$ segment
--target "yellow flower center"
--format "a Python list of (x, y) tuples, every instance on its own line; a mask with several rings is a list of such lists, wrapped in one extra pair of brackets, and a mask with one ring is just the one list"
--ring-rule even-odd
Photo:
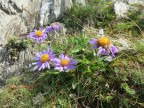
[(97, 45), (100, 46), (105, 47), (110, 45), (110, 40), (106, 37), (102, 37), (96, 40), (97, 41)]
[(34, 34), (36, 35), (34, 36), (41, 37), (43, 33), (42, 32), (41, 30), (37, 30), (37, 32), (36, 30)]
[(44, 63), (45, 62), (49, 60), (49, 55), (48, 54), (44, 54), (40, 57), (40, 61)]
[(63, 66), (67, 66), (69, 62), (68, 60), (64, 59), (63, 58), (60, 62), (61, 65)]

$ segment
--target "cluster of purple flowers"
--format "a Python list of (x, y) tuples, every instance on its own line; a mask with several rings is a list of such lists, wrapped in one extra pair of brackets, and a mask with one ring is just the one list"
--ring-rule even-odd
[(39, 72), (40, 71), (46, 68), (50, 69), (52, 65), (54, 68), (54, 69), (60, 71), (60, 72), (65, 71), (69, 71), (76, 68), (76, 61), (72, 60), (74, 59), (67, 56), (69, 55), (61, 54), (60, 53), (59, 58), (56, 58), (55, 55), (54, 56), (52, 49), (51, 51), (49, 47), (48, 49), (39, 53), (36, 53), (34, 58), (35, 62), (32, 64), (35, 65), (34, 70), (37, 70), (37, 68)]
[(44, 28), (35, 29), (31, 32), (29, 33), (28, 37), (33, 40), (37, 43), (42, 43), (44, 39), (45, 40), (47, 37), (47, 33), (51, 33), (52, 32), (60, 29), (60, 24), (56, 22), (54, 23), (50, 24), (52, 25), (46, 26), (46, 28), (42, 29)]
[[(75, 61), (67, 55), (65, 54), (60, 54), (58, 59), (57, 59), (53, 53), (53, 52), (49, 47), (48, 49), (35, 54), (34, 60), (36, 61), (32, 64), (35, 65), (34, 70), (36, 70), (40, 71), (47, 68), (49, 69), (52, 68), (61, 72), (64, 71), (68, 71), (72, 70), (76, 68), (76, 61)], [(92, 39), (88, 42), (92, 45), (92, 47), (91, 49), (93, 50), (97, 48), (97, 56), (102, 55), (112, 55), (110, 56), (115, 57), (115, 53), (119, 52), (118, 51), (118, 50), (110, 41), (107, 37), (100, 37), (97, 39)], [(60, 29), (60, 24), (58, 23), (52, 23), (52, 24), (48, 26), (47, 25), (45, 29), (41, 28), (37, 29), (34, 29), (34, 31), (30, 32), (28, 36), (29, 38), (33, 40), (37, 43), (42, 43), (43, 41), (43, 40), (47, 39), (47, 34)]]
[[(65, 71), (69, 71), (76, 68), (75, 65), (76, 65), (76, 61), (73, 60), (73, 58), (69, 58), (68, 55), (64, 54), (60, 54), (59, 58), (56, 58), (54, 54), (53, 55), (53, 51), (49, 48), (46, 50), (42, 51), (38, 53), (35, 53), (35, 57), (34, 58), (35, 62), (31, 64), (36, 66), (34, 68), (33, 70), (37, 70), (40, 71), (47, 68), (50, 69), (52, 67), (54, 67), (55, 70), (59, 70), (60, 72)], [(53, 33), (51, 32), (56, 31), (60, 29), (60, 24), (56, 22), (48, 26), (47, 25), (45, 29), (41, 28), (37, 29), (35, 29), (31, 32), (29, 33), (28, 37), (33, 40), (37, 43), (42, 43), (46, 38), (47, 40), (47, 34), (49, 33)]]
[(97, 48), (98, 48), (97, 55), (97, 56), (102, 55), (112, 55), (110, 56), (115, 57), (115, 53), (119, 52), (118, 51), (118, 50), (110, 41), (107, 37), (101, 37), (97, 39), (93, 39), (88, 42), (92, 45), (93, 45), (91, 49), (93, 50)]
[[(60, 54), (59, 57), (60, 58), (56, 58), (54, 54), (53, 55), (53, 51), (49, 48), (48, 49), (35, 54), (34, 60), (36, 61), (32, 64), (35, 65), (34, 70), (36, 70), (40, 71), (46, 68), (51, 69), (49, 68), (54, 67), (54, 69), (60, 71), (60, 72), (64, 71), (68, 71), (72, 70), (76, 68), (76, 61), (74, 61), (72, 57), (71, 59), (68, 55), (64, 54)], [(110, 56), (115, 57), (115, 53), (119, 52), (118, 51), (118, 50), (110, 41), (107, 37), (101, 37), (97, 39), (93, 39), (88, 42), (93, 45), (92, 48), (93, 49), (97, 48), (98, 49), (97, 54), (97, 56), (102, 55), (112, 55)], [(37, 32), (39, 32), (38, 30)]]

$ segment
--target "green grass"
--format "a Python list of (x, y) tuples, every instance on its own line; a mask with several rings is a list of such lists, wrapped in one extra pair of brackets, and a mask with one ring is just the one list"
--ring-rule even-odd
[(82, 30), (85, 25), (89, 25), (97, 28), (101, 27), (105, 29), (106, 28), (108, 32), (116, 33), (123, 33), (123, 34), (127, 33), (135, 37), (139, 37), (139, 36), (143, 35), (144, 31), (144, 12), (143, 10), (144, 6), (140, 5), (134, 5), (135, 7), (135, 9), (131, 10), (129, 10), (127, 14), (127, 18), (117, 19), (115, 13), (114, 14), (113, 4), (111, 0), (88, 0), (87, 5), (83, 6), (79, 5), (81, 6), (76, 5), (72, 6), (72, 8), (68, 10), (64, 17), (61, 21), (62, 22), (66, 25), (66, 28), (69, 28), (70, 31), (73, 32)]
[[(57, 56), (61, 53), (67, 54), (72, 57), (77, 61), (77, 68), (69, 72), (59, 72), (52, 69), (40, 71), (39, 73), (35, 72), (29, 72), (29, 71), (22, 76), (18, 77), (12, 77), (6, 81), (6, 85), (0, 92), (0, 108), (83, 108), (87, 107), (92, 108), (133, 108), (144, 108), (144, 102), (143, 98), (144, 94), (144, 48), (143, 40), (138, 36), (140, 34), (143, 27), (142, 23), (138, 22), (140, 18), (142, 19), (143, 14), (138, 13), (138, 17), (132, 17), (137, 13), (129, 13), (129, 17), (134, 19), (130, 20), (131, 19), (116, 20), (115, 16), (113, 11), (111, 2), (103, 0), (91, 0), (86, 6), (73, 6), (68, 12), (64, 18), (63, 21), (69, 29), (72, 29), (71, 34), (68, 34), (65, 39), (61, 42), (57, 39), (50, 44), (56, 56)], [(95, 56), (97, 50), (93, 51), (90, 49), (91, 47), (88, 42), (91, 38), (96, 38), (98, 34), (84, 33), (82, 32), (83, 26), (87, 24), (96, 27), (104, 27), (107, 31), (105, 34), (112, 38), (114, 37), (107, 34), (111, 28), (114, 34), (126, 34), (125, 39), (131, 40), (130, 45), (130, 49), (119, 51), (115, 58), (113, 58), (111, 62), (104, 61), (105, 57), (103, 56)], [(14, 50), (15, 48), (17, 53), (18, 52), (34, 44), (28, 40), (21, 40), (14, 38), (9, 41), (8, 48)], [(40, 51), (46, 49), (48, 44), (47, 43), (35, 45), (34, 51)], [(120, 47), (121, 43), (115, 43), (114, 45)], [(130, 36), (132, 32), (137, 35)]]
[(66, 26), (68, 28), (72, 28), (74, 30), (80, 30), (84, 27), (83, 26), (88, 24), (92, 26), (99, 27), (103, 27), (108, 26), (109, 22), (107, 21), (110, 21), (114, 19), (115, 19), (116, 16), (115, 16), (112, 6), (112, 2), (109, 0), (107, 2), (104, 0), (89, 0), (87, 4), (88, 5), (83, 6), (79, 6), (75, 5), (69, 10), (68, 11), (65, 16), (63, 20), (62, 21)]
[(138, 108), (142, 108), (144, 103), (143, 98), (144, 92), (144, 86), (143, 73), (144, 75), (143, 66), (144, 63), (143, 58), (143, 42), (136, 42), (133, 45), (131, 50), (122, 51), (118, 53), (112, 62), (108, 63), (104, 62), (102, 57), (98, 57), (94, 56), (94, 52), (89, 48), (92, 47), (88, 44), (88, 40), (93, 36), (86, 36), (82, 34), (79, 34), (75, 36), (67, 36), (66, 40), (62, 45), (57, 42), (50, 47), (55, 51), (56, 56), (60, 53), (66, 53), (73, 57), (78, 62), (76, 70), (69, 72), (64, 72), (60, 73), (56, 71), (52, 70), (45, 70), (38, 75), (38, 76), (34, 78), (35, 80), (29, 83), (24, 80), (29, 74), (25, 76), (19, 77), (14, 77), (6, 81), (7, 85), (4, 90), (0, 94), (0, 104), (2, 108), (16, 107), (21, 108), (33, 108), (37, 107), (44, 108), (71, 108), (89, 106), (90, 108), (101, 107), (114, 108), (121, 107)]

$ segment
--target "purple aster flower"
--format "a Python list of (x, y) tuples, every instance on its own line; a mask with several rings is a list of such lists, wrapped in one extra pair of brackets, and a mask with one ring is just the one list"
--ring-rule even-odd
[(108, 48), (100, 47), (98, 49), (97, 56), (100, 55), (112, 55), (110, 56), (115, 57), (115, 55), (114, 54), (118, 52), (118, 50), (115, 46), (111, 44)]
[(41, 28), (39, 29), (34, 29), (34, 31), (29, 33), (28, 37), (34, 40), (38, 43), (44, 42), (42, 41), (45, 40), (47, 37), (46, 30)]
[(97, 56), (100, 55), (112, 55), (112, 57), (116, 57), (115, 56), (114, 54), (118, 52), (118, 50), (115, 46), (111, 44), (110, 40), (106, 37), (101, 37), (97, 39), (93, 39), (88, 42), (93, 45), (91, 49), (99, 48), (98, 49)]
[(46, 27), (46, 31), (49, 32), (53, 32), (55, 30), (59, 30), (60, 28), (60, 24), (56, 22), (54, 23), (53, 23), (49, 26)]
[(55, 58), (53, 61), (53, 65), (54, 63), (55, 70), (59, 70), (61, 73), (61, 71), (65, 71), (68, 70), (68, 71), (72, 70), (76, 68), (77, 67), (73, 65), (76, 65), (76, 61), (73, 60), (73, 58), (69, 58), (67, 55), (61, 54), (60, 54), (59, 58)]
[(98, 48), (97, 43), (97, 39), (93, 39), (89, 41), (88, 42), (92, 45), (93, 45), (91, 48), (92, 50)]
[(39, 53), (36, 53), (34, 59), (35, 61), (37, 61), (32, 64), (37, 66), (34, 67), (34, 70), (38, 69), (38, 71), (42, 70), (46, 68), (50, 69), (50, 64), (54, 58), (53, 52), (52, 49), (51, 51), (49, 47), (48, 49), (43, 51)]

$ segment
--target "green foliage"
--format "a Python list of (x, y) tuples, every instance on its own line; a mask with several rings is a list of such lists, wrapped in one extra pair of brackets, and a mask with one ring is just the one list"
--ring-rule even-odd
[[(137, 52), (133, 50), (124, 51), (119, 53), (118, 57), (111, 62), (112, 63), (107, 63), (104, 61), (105, 57), (97, 57), (94, 52), (90, 48), (88, 42), (89, 38), (82, 35), (77, 37), (73, 36), (69, 36), (63, 45), (60, 46), (54, 45), (53, 48), (56, 52), (56, 53), (65, 52), (70, 55), (74, 57), (75, 60), (77, 60), (77, 69), (70, 72), (64, 72), (60, 73), (56, 71), (50, 70), (45, 71), (40, 74), (38, 80), (36, 81), (37, 85), (36, 93), (40, 92), (44, 92), (46, 100), (47, 101), (40, 106), (43, 107), (51, 107), (51, 105), (57, 107), (63, 107), (61, 108), (67, 107), (82, 106), (80, 107), (88, 106), (93, 108), (94, 106), (101, 107), (105, 107), (109, 108), (112, 104), (114, 108), (115, 107), (130, 107), (134, 108), (137, 107), (141, 108), (143, 105), (143, 101), (140, 97), (144, 95), (143, 88), (144, 84), (143, 75), (143, 67), (136, 59), (143, 55), (138, 55), (142, 52)], [(50, 102), (53, 104), (48, 105), (46, 104)], [(54, 97), (54, 102), (50, 97)]]
[(7, 51), (10, 58), (9, 59), (11, 60), (11, 64), (12, 64), (19, 59), (19, 52), (26, 49), (26, 47), (27, 49), (30, 43), (31, 43), (30, 40), (26, 39), (23, 39), (19, 37), (14, 36), (10, 39), (9, 39), (8, 43), (6, 49), (7, 47)]
[(65, 23), (66, 27), (69, 28), (73, 28), (73, 30), (75, 30), (82, 29), (84, 25), (89, 24), (89, 25), (93, 25), (97, 27), (101, 27), (108, 26), (108, 21), (112, 21), (110, 20), (115, 19), (115, 15), (113, 9), (112, 2), (108, 0), (109, 1), (101, 0), (90, 0), (86, 3), (88, 4), (84, 6), (75, 5), (69, 10), (68, 11), (65, 16), (62, 22)]
[(129, 87), (127, 83), (121, 83), (121, 88), (123, 88), (128, 94), (133, 95), (135, 94), (135, 90), (130, 88)]
[(144, 40), (138, 40), (140, 41), (136, 41), (133, 45), (134, 49), (139, 52), (144, 53)]
[(144, 26), (144, 6), (140, 5), (136, 5), (132, 6), (128, 13), (126, 18), (118, 19), (116, 19), (116, 16), (113, 9), (113, 4), (111, 0), (88, 0), (87, 3), (88, 4), (83, 6), (81, 5), (76, 5), (72, 6), (72, 8), (67, 11), (69, 12), (67, 12), (62, 20), (62, 21), (66, 26), (68, 28), (73, 31), (78, 31), (83, 29), (83, 26), (88, 25), (89, 25), (93, 26), (97, 28), (101, 27), (104, 28), (108, 28), (108, 32), (114, 31), (112, 32), (117, 33), (121, 33), (125, 34), (126, 33), (130, 35), (135, 36), (143, 35)]
[(134, 8), (128, 12), (128, 16), (131, 21), (135, 21), (135, 22), (143, 31), (144, 27), (144, 6), (139, 4), (140, 5), (136, 5), (132, 6)]
[[(66, 37), (63, 43), (59, 42), (59, 40), (55, 40), (51, 45), (51, 49), (55, 51), (56, 56), (62, 53), (67, 54), (72, 57), (77, 61), (76, 69), (69, 72), (59, 72), (55, 70), (51, 69), (46, 69), (40, 72), (33, 75), (35, 80), (31, 82), (26, 82), (30, 85), (25, 87), (22, 82), (21, 77), (14, 77), (6, 81), (7, 86), (4, 89), (0, 94), (0, 107), (3, 108), (77, 108), (81, 107), (100, 108), (140, 108), (144, 107), (144, 102), (143, 98), (144, 94), (144, 57), (144, 45), (142, 40), (136, 42), (132, 41), (133, 43), (132, 49), (120, 51), (110, 63), (105, 61), (106, 56), (96, 56), (97, 49), (93, 51), (89, 48), (91, 47), (88, 42), (93, 37), (89, 34), (88, 36), (80, 34), (74, 35), (73, 34)], [(106, 28), (111, 26), (114, 31), (121, 33), (126, 32), (139, 34), (143, 28), (143, 24), (138, 25), (144, 19), (140, 20), (142, 13), (137, 13), (137, 18), (134, 12), (129, 14), (129, 19), (125, 19), (115, 22), (115, 16), (112, 9), (112, 3), (108, 1), (104, 0), (90, 0), (86, 6), (78, 6), (74, 5), (68, 12), (63, 20), (67, 27), (71, 28), (74, 30), (82, 29), (85, 24), (94, 24), (94, 26), (98, 27), (102, 26)], [(33, 44), (28, 40), (15, 38), (10, 40), (8, 46), (8, 50), (11, 49), (17, 52), (27, 48), (29, 44)], [(46, 48), (49, 43), (47, 43), (34, 45), (38, 48), (36, 50), (40, 51)]]
[(16, 77), (11, 78), (6, 81), (9, 86), (5, 88), (3, 92), (0, 93), (0, 104), (2, 108), (6, 106), (13, 107), (17, 106), (20, 108), (24, 108), (26, 107), (31, 108), (35, 107), (46, 108), (56, 107), (61, 108), (74, 108), (79, 106), (83, 107), (87, 106), (91, 108), (100, 107), (109, 108), (113, 105), (114, 108), (121, 107), (133, 108), (137, 107), (138, 108), (142, 108), (144, 103), (143, 98), (144, 92), (144, 81), (143, 77), (144, 73), (143, 68), (143, 43), (137, 42), (133, 45), (134, 50), (128, 50), (120, 52), (116, 56), (110, 63), (104, 61), (105, 57), (101, 56), (96, 56), (95, 52), (98, 50), (93, 51), (90, 49), (90, 45), (88, 44), (88, 40), (91, 39), (91, 36), (88, 37), (84, 35), (80, 35), (74, 36), (70, 36), (66, 37), (66, 41), (62, 44), (55, 42), (51, 47), (55, 52), (56, 55), (60, 53), (65, 53), (73, 57), (77, 62), (77, 68), (69, 72), (59, 72), (52, 69), (46, 70), (41, 71), (38, 76), (34, 82), (31, 90), (25, 86), (21, 86), (21, 80)]
[(15, 50), (20, 51), (26, 49), (30, 43), (30, 41), (26, 39), (19, 38), (15, 36), (10, 39), (9, 40), (8, 45), (8, 49), (12, 48), (10, 49), (17, 49)]
[(122, 21), (124, 22), (120, 22), (115, 25), (115, 29), (120, 32), (125, 32), (129, 30), (131, 30), (131, 28), (135, 26), (135, 24), (130, 22), (126, 22)]
[(29, 108), (33, 108), (34, 107), (30, 105), (32, 105), (32, 98), (31, 94), (27, 88), (17, 88), (12, 88), (12, 86), (14, 87), (14, 85), (13, 85), (10, 87), (10, 86), (4, 89), (3, 90), (0, 94), (0, 107), (3, 108), (27, 108), (25, 107)]
[(144, 13), (143, 9), (144, 11), (144, 6), (140, 5), (133, 5), (135, 6), (131, 6), (132, 10), (131, 8), (127, 14), (127, 18), (116, 21), (118, 20), (116, 20), (114, 24), (111, 25), (113, 25), (113, 29), (117, 32), (124, 33), (128, 32), (129, 34), (138, 37), (136, 36), (143, 35), (144, 29), (144, 25), (143, 27), (144, 23), (144, 14), (142, 13)]
[(11, 78), (6, 80), (6, 84), (8, 85), (15, 84), (17, 85), (20, 84), (20, 79), (22, 78), (18, 77), (13, 77)]

